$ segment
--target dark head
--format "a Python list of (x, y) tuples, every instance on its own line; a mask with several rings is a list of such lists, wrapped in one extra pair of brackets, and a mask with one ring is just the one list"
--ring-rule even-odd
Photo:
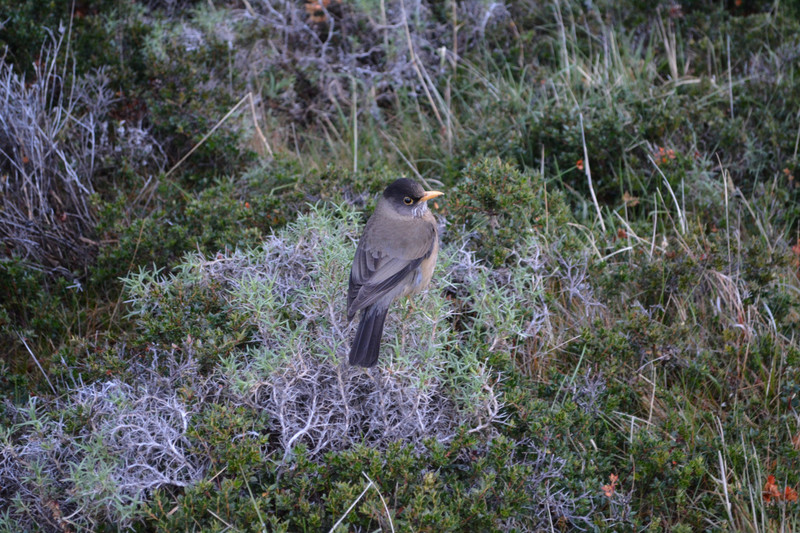
[(388, 200), (391, 206), (401, 214), (405, 214), (411, 216), (421, 216), (427, 208), (427, 201), (444, 193), (437, 191), (425, 191), (421, 185), (415, 181), (407, 178), (401, 178), (396, 180), (387, 187), (383, 193), (383, 197)]

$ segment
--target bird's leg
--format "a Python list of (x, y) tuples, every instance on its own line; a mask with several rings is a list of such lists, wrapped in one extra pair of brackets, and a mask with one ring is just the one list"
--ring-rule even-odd
[(402, 320), (401, 321), (401, 325), (400, 329), (401, 333), (401, 346), (405, 348), (406, 342), (406, 325), (408, 322), (408, 317), (407, 312), (404, 312), (404, 315)]
[(385, 427), (389, 427), (389, 422), (386, 410), (386, 405), (384, 381), (379, 371), (375, 368), (368, 368), (365, 370), (375, 385), (375, 390), (379, 400), (378, 404), (379, 406), (381, 419)]
[(416, 310), (415, 299), (416, 298), (422, 297), (419, 295), (414, 296), (410, 295), (404, 297), (406, 301), (405, 309), (404, 314), (404, 320), (408, 319), (412, 315), (413, 315)]
[(414, 314), (415, 308), (413, 304), (413, 298), (407, 296), (403, 298), (406, 300), (404, 307), (403, 314), (401, 322), (401, 342), (403, 347), (407, 346), (406, 345), (406, 341), (407, 325), (410, 321), (410, 317)]

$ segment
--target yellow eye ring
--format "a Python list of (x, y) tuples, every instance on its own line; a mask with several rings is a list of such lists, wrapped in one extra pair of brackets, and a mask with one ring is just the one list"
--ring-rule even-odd
[(410, 205), (413, 204), (413, 199), (407, 196), (403, 199), (403, 201), (406, 205)]

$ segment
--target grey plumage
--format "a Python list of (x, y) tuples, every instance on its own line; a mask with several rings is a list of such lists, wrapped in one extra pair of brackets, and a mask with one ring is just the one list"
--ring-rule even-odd
[(370, 367), (377, 363), (384, 322), (390, 304), (399, 296), (413, 295), (424, 289), (430, 280), (438, 252), (438, 234), (435, 219), (426, 206), (428, 200), (441, 194), (437, 191), (424, 191), (420, 185), (410, 179), (399, 179), (388, 186), (379, 201), (375, 211), (366, 226), (357, 248), (351, 270), (348, 293), (348, 321), (361, 311), (361, 319), (349, 355), (349, 364)]

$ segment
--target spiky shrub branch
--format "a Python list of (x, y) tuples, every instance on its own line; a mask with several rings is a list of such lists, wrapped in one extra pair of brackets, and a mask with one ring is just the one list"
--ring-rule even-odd
[[(148, 381), (136, 387), (117, 381), (101, 382), (77, 388), (66, 397), (51, 404), (38, 403), (34, 397), (25, 408), (7, 407), (13, 423), (0, 434), (0, 510), (8, 514), (0, 520), (0, 529), (30, 530), (35, 527), (53, 531), (94, 528), (100, 523), (115, 523), (122, 527), (130, 526), (141, 504), (152, 490), (166, 485), (184, 487), (201, 478), (206, 468), (206, 458), (188, 453), (190, 445), (186, 435), (191, 422), (192, 410), (171, 390), (152, 377)], [(59, 418), (49, 413), (61, 413)]]

